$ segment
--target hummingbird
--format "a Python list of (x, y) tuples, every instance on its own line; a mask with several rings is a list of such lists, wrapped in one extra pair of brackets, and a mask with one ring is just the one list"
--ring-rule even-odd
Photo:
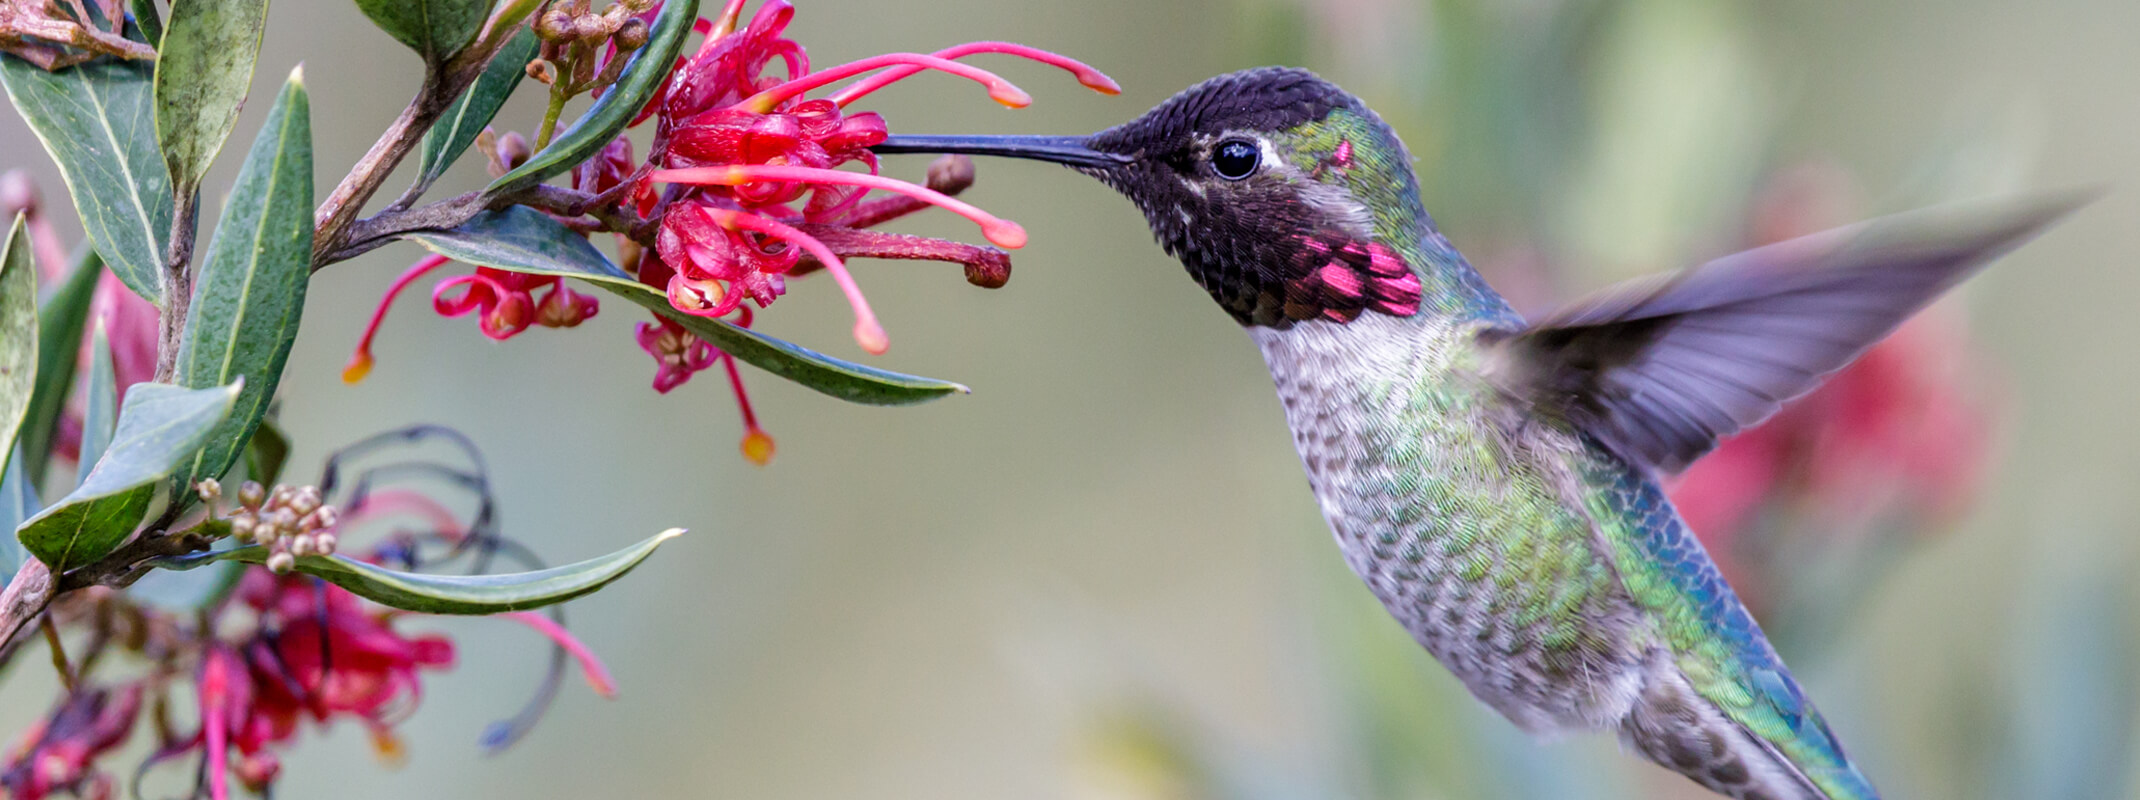
[(1034, 159), (1063, 164), (1112, 186), (1143, 211), (1156, 240), (1255, 342), (1268, 365), (1310, 487), (1346, 561), (1398, 622), (1485, 704), (1532, 734), (1609, 730), (1632, 752), (1737, 800), (1877, 800), (1876, 788), (1853, 762), (1668, 498), (1661, 483), (1731, 434), (1757, 424), (1855, 358), (1932, 300), (2079, 205), (2076, 197), (1907, 213), (1766, 246), (1600, 293), (1534, 320), (1523, 317), (1468, 264), (1423, 208), (1412, 160), (1396, 133), (1358, 98), (1302, 68), (1265, 67), (1222, 75), (1184, 90), (1133, 121), (1086, 136), (889, 136), (877, 153), (958, 153)]

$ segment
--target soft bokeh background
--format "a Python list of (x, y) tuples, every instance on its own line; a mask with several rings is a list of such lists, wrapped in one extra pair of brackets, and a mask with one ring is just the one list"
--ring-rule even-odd
[[(300, 477), (329, 449), (379, 429), (427, 420), (461, 428), (488, 450), (508, 532), (565, 561), (607, 551), (674, 524), (694, 529), (616, 587), (573, 605), (575, 628), (613, 667), (624, 694), (613, 703), (571, 690), (539, 731), (500, 758), (477, 757), (482, 723), (517, 709), (546, 657), (534, 636), (492, 621), (439, 622), (462, 642), (462, 664), (431, 683), (400, 770), (380, 770), (360, 729), (337, 729), (297, 747), (280, 790), (290, 797), (1487, 798), (1691, 796), (1678, 780), (1620, 757), (1603, 737), (1534, 746), (1482, 710), (1377, 610), (1328, 545), (1255, 350), (1155, 246), (1131, 207), (1092, 182), (1047, 165), (985, 162), (969, 199), (1025, 224), (1033, 236), (1007, 289), (983, 292), (940, 265), (857, 265), (895, 344), (883, 366), (971, 383), (974, 394), (908, 410), (848, 406), (755, 374), (750, 380), (780, 456), (762, 470), (737, 455), (738, 422), (716, 373), (659, 397), (620, 303), (578, 331), (539, 330), (499, 345), (409, 299), (389, 323), (371, 379), (347, 388), (337, 372), (376, 296), (416, 251), (395, 246), (317, 276), (283, 394)], [(978, 38), (1013, 39), (1087, 58), (1123, 81), (1124, 97), (1101, 98), (1042, 68), (1005, 65), (1039, 102), (1012, 114), (949, 77), (906, 82), (870, 103), (904, 132), (1087, 132), (1126, 119), (1198, 78), (1268, 62), (1307, 64), (1365, 97), (1411, 142), (1437, 219), (1509, 292), (1537, 302), (1732, 249), (1763, 222), (1757, 198), (1810, 173), (1813, 198), (1789, 207), (1829, 223), (1959, 197), (2095, 183), (2114, 192), (1988, 273), (1942, 310), (1947, 359), (1967, 350), (1970, 373), (1953, 386), (1982, 400), (1988, 470), (1956, 507), (1859, 528), (1838, 552), (1878, 568), (1805, 571), (1847, 604), (1769, 604), (1781, 648), (1874, 778), (1894, 797), (2140, 797), (2128, 770), (2135, 710), (2135, 537), (2140, 501), (2140, 426), (2132, 422), (2140, 269), (2140, 5), (2116, 0), (1747, 3), (1703, 0), (1200, 0), (1196, 1), (804, 0), (792, 31), (821, 64)], [(418, 67), (345, 1), (278, 3), (240, 140), (257, 126), (282, 71), (306, 63), (323, 193), (414, 90)], [(846, 311), (829, 282), (803, 279), (761, 322), (765, 330), (851, 358)], [(58, 177), (17, 117), (0, 114), (0, 145), (59, 199)], [(1818, 557), (1753, 563), (1779, 598)], [(48, 693), (17, 684), (0, 696), (8, 720), (37, 715)], [(1822, 536), (1817, 512), (1765, 523), (1775, 536)], [(906, 229), (976, 239), (969, 225), (941, 214)], [(528, 91), (500, 119), (525, 130), (539, 115)], [(472, 159), (440, 191), (480, 185)], [(892, 159), (889, 172), (917, 178), (921, 159)]]

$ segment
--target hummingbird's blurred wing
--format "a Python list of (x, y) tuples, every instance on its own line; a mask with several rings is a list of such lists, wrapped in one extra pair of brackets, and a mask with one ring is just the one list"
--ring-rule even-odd
[(1495, 380), (1548, 413), (1564, 414), (1629, 460), (1674, 473), (1714, 447), (1720, 438), (1757, 424), (1851, 361), (1948, 288), (2092, 198), (2090, 194), (2058, 196), (1992, 206), (1949, 207), (1889, 216), (1728, 256), (1677, 274), (1629, 283), (1574, 304), (1525, 329), (1491, 337), (1500, 354)]

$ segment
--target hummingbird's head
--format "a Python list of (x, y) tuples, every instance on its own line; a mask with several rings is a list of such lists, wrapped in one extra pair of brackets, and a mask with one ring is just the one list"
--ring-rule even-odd
[(1420, 308), (1421, 279), (1392, 246), (1432, 232), (1431, 222), (1421, 208), (1409, 157), (1395, 134), (1357, 98), (1303, 69), (1265, 67), (1223, 75), (1188, 88), (1131, 122), (1087, 136), (892, 136), (874, 149), (882, 153), (949, 152), (1029, 158), (1061, 163), (1101, 180), (1129, 197), (1143, 211), (1156, 238), (1225, 309), (1244, 325), (1286, 327), (1309, 318), (1348, 322), (1366, 312), (1412, 315)]

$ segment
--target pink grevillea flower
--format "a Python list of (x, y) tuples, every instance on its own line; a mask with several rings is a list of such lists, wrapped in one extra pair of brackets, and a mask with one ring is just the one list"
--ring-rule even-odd
[(82, 688), (67, 694), (49, 717), (32, 726), (7, 756), (5, 771), (0, 773), (0, 786), (12, 800), (38, 800), (61, 793), (84, 798), (109, 798), (115, 796), (110, 776), (96, 769), (95, 760), (126, 742), (142, 704), (143, 688), (139, 683), (116, 689)]
[[(250, 791), (264, 791), (277, 776), (281, 765), (276, 750), (295, 739), (300, 723), (308, 718), (323, 727), (343, 718), (357, 721), (368, 730), (376, 750), (387, 760), (400, 759), (403, 749), (392, 728), (421, 702), (423, 672), (449, 669), (456, 659), (453, 641), (441, 635), (408, 636), (395, 629), (404, 613), (371, 609), (349, 592), (300, 574), (280, 576), (258, 568), (245, 574), (235, 596), (261, 619), (255, 633), (234, 642), (213, 645), (203, 657), (197, 681), (202, 729), (189, 743), (205, 749), (210, 797), (226, 799), (228, 776), (233, 775)], [(508, 613), (497, 616), (526, 626), (559, 644), (580, 663), (590, 685), (605, 698), (616, 695), (615, 682), (598, 658), (561, 626), (539, 613)]]
[[(555, 328), (572, 328), (599, 312), (598, 300), (574, 290), (559, 277), (531, 275), (479, 266), (474, 273), (450, 278), (439, 283), (433, 290), (433, 309), (442, 316), (457, 317), (476, 312), (480, 331), (487, 337), (501, 341), (512, 338), (534, 325)], [(375, 361), (370, 348), (394, 300), (413, 282), (450, 261), (445, 256), (432, 255), (417, 262), (396, 279), (377, 306), (342, 376), (345, 382), (355, 384), (368, 375)]]
[[(640, 347), (656, 360), (657, 370), (652, 386), (657, 392), (666, 393), (687, 381), (696, 373), (718, 364), (724, 367), (745, 427), (745, 434), (739, 447), (747, 459), (761, 466), (769, 463), (776, 449), (774, 441), (759, 425), (734, 358), (687, 331), (676, 321), (657, 315), (654, 321), (638, 323), (636, 337)], [(658, 254), (645, 254), (638, 268), (641, 280), (651, 285), (674, 285), (671, 272)], [(748, 307), (731, 306), (735, 324), (748, 328), (754, 316)]]
[[(1004, 78), (958, 60), (982, 54), (1007, 54), (1063, 69), (1094, 91), (1119, 93), (1116, 83), (1082, 61), (1006, 42), (971, 42), (929, 53), (890, 53), (816, 71), (802, 45), (784, 36), (795, 9), (787, 0), (764, 0), (746, 22), (743, 0), (728, 0), (718, 17), (695, 26), (704, 39), (695, 52), (680, 59), (633, 124), (657, 121), (646, 159), (640, 163), (622, 135), (571, 173), (593, 219), (564, 219), (576, 229), (617, 233), (620, 264), (684, 313), (748, 324), (748, 307), (765, 308), (788, 292), (788, 279), (823, 270), (854, 310), (853, 338), (867, 353), (883, 354), (890, 343), (846, 261), (861, 258), (943, 261), (963, 265), (969, 283), (993, 289), (1008, 280), (1009, 259), (1002, 249), (1023, 247), (1027, 236), (1020, 226), (949, 197), (972, 183), (971, 162), (950, 156), (930, 166), (927, 187), (882, 176), (872, 148), (889, 135), (882, 116), (849, 107), (880, 88), (929, 70), (978, 82), (993, 100), (1017, 108), (1032, 98)], [(532, 325), (577, 320), (593, 313), (593, 300), (565, 293), (555, 278), (510, 278), (498, 270), (481, 269), (440, 283), (434, 305), (442, 314), (478, 314), (479, 328), (494, 339), (508, 338)], [(772, 456), (774, 443), (757, 425), (732, 359), (667, 318), (638, 324), (635, 339), (656, 362), (654, 389), (666, 393), (718, 363), (728, 373), (745, 422), (744, 453), (759, 464)], [(975, 220), (993, 247), (871, 229), (933, 205)], [(345, 380), (359, 380), (371, 366), (370, 343), (385, 312), (382, 304), (345, 372)], [(429, 258), (413, 267), (388, 291), (388, 302), (411, 282), (445, 262)], [(613, 209), (638, 219), (622, 227), (603, 213)]]
[[(842, 259), (855, 255), (887, 257), (893, 235), (861, 230), (900, 214), (862, 218), (856, 213), (869, 190), (892, 191), (911, 200), (899, 214), (935, 205), (975, 220), (991, 243), (1014, 250), (1026, 242), (1023, 228), (928, 188), (880, 176), (870, 147), (885, 140), (884, 120), (872, 113), (846, 114), (845, 107), (878, 88), (930, 69), (981, 82), (993, 99), (1015, 108), (1030, 103), (1029, 95), (998, 76), (951, 59), (982, 53), (1009, 53), (1067, 69), (1088, 87), (1112, 94), (1120, 90), (1110, 78), (1075, 60), (1014, 44), (978, 41), (928, 55), (894, 52), (814, 72), (802, 47), (781, 36), (794, 12), (785, 0), (768, 0), (747, 25), (725, 36), (710, 37), (700, 51), (679, 67), (658, 101), (654, 181), (672, 184), (672, 195), (655, 244), (673, 271), (666, 289), (673, 305), (688, 314), (726, 315), (747, 298), (763, 308), (785, 291), (784, 278), (807, 260), (830, 273), (855, 311), (855, 341), (868, 353), (885, 352), (888, 338)], [(957, 259), (972, 252), (910, 248), (892, 257)], [(727, 30), (740, 18), (742, 3), (730, 2), (714, 31)], [(858, 75), (860, 79), (825, 98), (808, 98), (809, 92)], [(761, 73), (777, 60), (786, 76), (772, 79)], [(861, 164), (867, 172), (835, 170), (848, 162)]]

